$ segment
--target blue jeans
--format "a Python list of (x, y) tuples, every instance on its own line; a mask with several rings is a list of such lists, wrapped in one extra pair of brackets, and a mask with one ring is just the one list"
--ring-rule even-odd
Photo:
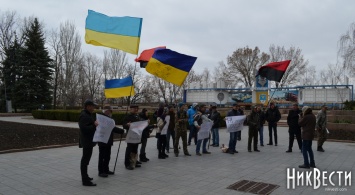
[(238, 130), (237, 132), (231, 132), (230, 135), (229, 147), (229, 151), (231, 151), (231, 152), (236, 150), (236, 146), (238, 134)]
[(189, 133), (188, 144), (191, 144), (191, 140), (193, 136), (194, 138), (194, 142), (196, 145), (197, 141), (197, 130), (195, 126), (193, 125), (189, 125), (189, 129), (190, 131)]
[(197, 141), (196, 149), (196, 153), (199, 153), (200, 152), (201, 142), (203, 141), (202, 150), (202, 152), (207, 152), (207, 148), (206, 147), (208, 140), (208, 138), (204, 139), (202, 140), (202, 139)]
[(263, 134), (264, 126), (261, 126), (259, 130), (260, 141), (260, 145), (263, 145), (264, 141), (263, 143)]
[[(313, 152), (312, 147), (312, 140), (303, 140), (302, 145), (302, 151), (304, 159), (304, 165), (308, 166), (313, 165), (315, 165)], [(308, 156), (309, 154), (310, 161), (308, 160)]]
[(212, 144), (215, 145), (219, 145), (219, 128), (213, 128), (211, 129), (212, 133)]
[(271, 144), (273, 144), (273, 140), (272, 135), (274, 131), (274, 133), (275, 144), (276, 146), (278, 142), (277, 141), (277, 123), (268, 123), (269, 133), (269, 144), (273, 145)]

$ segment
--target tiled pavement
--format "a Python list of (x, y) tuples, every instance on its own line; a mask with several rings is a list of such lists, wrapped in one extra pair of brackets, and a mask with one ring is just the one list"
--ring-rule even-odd
[[(347, 186), (347, 192), (325, 192), (325, 186), (315, 190), (311, 187), (298, 187), (294, 190), (286, 190), (286, 168), (298, 167), (299, 164), (303, 164), (303, 159), (301, 154), (294, 145), (294, 153), (285, 153), (288, 143), (288, 137), (287, 128), (282, 127), (278, 129), (279, 145), (259, 147), (261, 153), (247, 152), (247, 128), (242, 131), (242, 141), (237, 143), (238, 154), (231, 155), (222, 153), (219, 148), (209, 147), (212, 154), (199, 156), (194, 155), (195, 145), (188, 147), (192, 157), (179, 156), (175, 157), (171, 152), (168, 159), (162, 160), (157, 158), (156, 139), (151, 137), (148, 141), (147, 156), (151, 160), (133, 171), (126, 170), (123, 165), (124, 153), (126, 143), (122, 142), (115, 175), (108, 178), (101, 178), (97, 176), (97, 167), (98, 147), (95, 147), (89, 168), (89, 174), (99, 186), (93, 187), (85, 187), (81, 185), (80, 174), (80, 165), (81, 151), (77, 146), (69, 147), (22, 152), (4, 154), (0, 154), (0, 194), (121, 194), (250, 194), (237, 191), (226, 189), (229, 185), (241, 180), (250, 180), (280, 185), (272, 194), (282, 195), (287, 194), (355, 194), (355, 183), (352, 175), (352, 186)], [(316, 164), (320, 170), (335, 171), (354, 171), (355, 153), (355, 143), (326, 142), (324, 148), (327, 152), (323, 153), (315, 152), (316, 142), (313, 142)], [(229, 137), (224, 129), (220, 129), (220, 143), (228, 144)], [(115, 141), (112, 151), (110, 168), (114, 165), (117, 149), (119, 144)], [(47, 125), (52, 121), (39, 121), (32, 119), (30, 120)], [(76, 123), (66, 123), (63, 125), (76, 126)], [(266, 129), (263, 136), (268, 137)], [(18, 123), (22, 119), (16, 119)]]

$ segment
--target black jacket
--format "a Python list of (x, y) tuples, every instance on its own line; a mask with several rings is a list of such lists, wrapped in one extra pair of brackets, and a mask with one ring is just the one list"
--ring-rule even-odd
[[(109, 138), (108, 142), (106, 143), (98, 142), (99, 147), (102, 146), (112, 146), (113, 144), (113, 133), (121, 134), (121, 137), (123, 133), (124, 135), (124, 129), (118, 128), (119, 127), (114, 127)], [(107, 117), (112, 118), (108, 116), (102, 113), (102, 115), (103, 115)]]
[[(126, 124), (130, 122), (133, 123), (131, 122), (143, 121), (144, 119), (138, 116), (140, 115), (137, 114), (129, 113), (123, 120), (123, 128), (127, 130), (128, 133), (129, 128), (130, 127)], [(148, 125), (147, 128), (144, 129), (142, 133), (142, 139), (144, 139), (148, 138), (150, 134), (150, 130), (155, 127), (153, 126), (155, 125)]]
[(140, 118), (138, 114), (129, 113), (123, 120), (123, 128), (127, 130), (127, 131), (129, 130), (129, 126), (126, 124), (134, 122), (141, 121), (144, 119)]
[(243, 109), (242, 111), (241, 109), (235, 110), (233, 109), (227, 113), (227, 116), (237, 116), (244, 115)]
[(281, 118), (281, 114), (277, 107), (274, 107), (274, 109), (269, 108), (266, 112), (265, 116), (267, 121), (270, 123), (277, 123)]
[(265, 123), (266, 117), (265, 116), (265, 112), (261, 110), (260, 112), (257, 112), (259, 116), (260, 123), (260, 127), (264, 125)]
[(298, 123), (299, 119), (299, 115), (301, 112), (302, 111), (298, 109), (296, 110), (292, 110), (294, 109), (290, 110), (287, 118), (287, 123), (290, 129), (300, 130), (301, 128)]
[(209, 115), (209, 118), (213, 121), (213, 125), (212, 128), (219, 128), (220, 126), (220, 113), (217, 111), (213, 112)]
[(260, 118), (258, 113), (254, 111), (253, 111), (248, 115), (247, 119), (247, 123), (249, 127), (249, 129), (259, 130), (260, 126)]
[(84, 147), (85, 148), (89, 147), (93, 147), (97, 144), (93, 142), (93, 138), (96, 130), (95, 121), (92, 117), (90, 112), (86, 110), (82, 110), (82, 111), (79, 117), (79, 122), (78, 122), (80, 130), (79, 145), (80, 148)]

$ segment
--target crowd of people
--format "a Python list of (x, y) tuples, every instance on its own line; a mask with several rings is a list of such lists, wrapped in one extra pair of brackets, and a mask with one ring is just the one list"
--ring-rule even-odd
[[(127, 143), (124, 163), (126, 170), (133, 170), (149, 160), (146, 154), (146, 147), (148, 139), (154, 128), (156, 128), (157, 147), (159, 159), (165, 159), (169, 157), (170, 147), (170, 138), (172, 138), (174, 155), (178, 158), (180, 151), (180, 138), (182, 143), (182, 151), (185, 156), (191, 156), (187, 146), (191, 144), (192, 138), (196, 147), (195, 154), (198, 156), (212, 154), (208, 150), (208, 146), (209, 138), (202, 139), (198, 139), (198, 133), (203, 122), (212, 122), (211, 134), (212, 142), (209, 146), (216, 147), (220, 147), (219, 136), (219, 129), (222, 118), (216, 106), (209, 106), (202, 104), (194, 103), (189, 107), (184, 103), (178, 103), (177, 108), (173, 105), (166, 106), (162, 103), (154, 114), (158, 123), (149, 125), (143, 130), (140, 143)], [(292, 152), (293, 144), (295, 137), (304, 158), (304, 163), (298, 167), (303, 168), (307, 168), (316, 167), (312, 147), (312, 141), (314, 138), (315, 128), (318, 133), (318, 146), (317, 151), (324, 152), (323, 145), (327, 137), (326, 120), (327, 122), (326, 113), (327, 107), (323, 106), (316, 117), (310, 107), (304, 106), (301, 111), (296, 103), (287, 115), (287, 123), (289, 127), (289, 145), (287, 153)], [(263, 127), (268, 121), (269, 141), (267, 145), (273, 145), (277, 146), (277, 124), (281, 118), (281, 113), (274, 103), (270, 103), (270, 107), (266, 110), (261, 106), (253, 106), (250, 113), (246, 118), (245, 123), (248, 127), (248, 152), (252, 152), (252, 143), (254, 152), (260, 152), (257, 145), (264, 146)], [(79, 119), (80, 136), (79, 145), (82, 149), (81, 170), (82, 184), (85, 186), (97, 186), (92, 182), (93, 178), (89, 177), (87, 170), (92, 154), (93, 148), (96, 144), (93, 139), (98, 122), (93, 119), (91, 115), (97, 105), (92, 100), (86, 100), (84, 104), (84, 109), (81, 113)], [(109, 170), (109, 165), (111, 153), (111, 148), (113, 144), (113, 133), (124, 134), (125, 130), (129, 131), (131, 123), (141, 121), (149, 120), (147, 109), (143, 109), (140, 113), (138, 105), (130, 105), (130, 110), (123, 120), (122, 128), (114, 127), (107, 143), (98, 142), (99, 150), (98, 175), (103, 178), (115, 173)], [(239, 153), (236, 149), (237, 141), (241, 141), (241, 131), (229, 132), (230, 136), (228, 147), (223, 144), (221, 148), (222, 152), (230, 154)], [(244, 112), (238, 104), (233, 104), (232, 109), (227, 113), (227, 117), (238, 116), (243, 116)], [(112, 118), (112, 111), (109, 105), (103, 108), (102, 114), (108, 117)], [(140, 152), (138, 157), (138, 148), (141, 144)], [(258, 136), (260, 136), (260, 143), (258, 144)]]

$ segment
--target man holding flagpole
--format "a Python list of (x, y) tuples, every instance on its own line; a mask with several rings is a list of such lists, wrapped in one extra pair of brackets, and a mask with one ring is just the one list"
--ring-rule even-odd
[[(113, 143), (113, 133), (121, 134), (121, 137), (125, 130), (117, 127), (114, 127), (111, 132), (109, 139), (107, 143), (99, 142), (98, 141), (99, 151), (98, 166), (99, 176), (102, 177), (107, 177), (108, 175), (112, 175), (115, 173), (111, 171), (109, 169), (109, 164), (111, 157), (111, 150)], [(102, 111), (104, 116), (111, 118), (112, 118), (112, 110), (110, 106), (105, 106)]]

